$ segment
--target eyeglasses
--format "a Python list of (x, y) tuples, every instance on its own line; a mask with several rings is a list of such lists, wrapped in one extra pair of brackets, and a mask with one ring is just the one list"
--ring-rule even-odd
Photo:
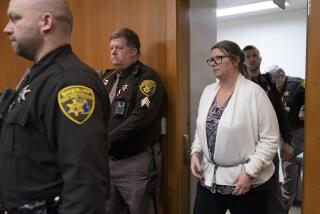
[(206, 60), (207, 64), (210, 66), (214, 65), (213, 64), (214, 61), (215, 64), (219, 64), (221, 63), (223, 58), (228, 57), (232, 57), (230, 56), (227, 55), (223, 56), (218, 56), (212, 57)]

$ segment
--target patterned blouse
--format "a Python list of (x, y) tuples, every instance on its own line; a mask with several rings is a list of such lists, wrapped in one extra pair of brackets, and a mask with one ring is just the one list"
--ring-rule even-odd
[[(214, 164), (214, 155), (216, 138), (219, 121), (225, 109), (228, 104), (231, 97), (231, 95), (221, 108), (217, 108), (216, 103), (216, 97), (215, 99), (211, 106), (207, 117), (206, 126), (207, 143), (210, 157), (211, 160)], [(222, 185), (218, 185), (214, 183), (211, 187), (205, 185), (204, 181), (200, 181), (201, 185), (209, 190), (213, 193), (218, 193), (227, 195), (228, 194), (232, 194), (235, 188), (235, 186)], [(219, 166), (215, 165), (214, 172), (213, 176), (215, 177), (216, 171), (218, 167)]]

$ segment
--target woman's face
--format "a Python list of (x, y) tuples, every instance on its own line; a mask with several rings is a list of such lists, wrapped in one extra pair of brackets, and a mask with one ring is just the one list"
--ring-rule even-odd
[(210, 52), (212, 61), (211, 66), (212, 64), (213, 72), (218, 79), (222, 79), (227, 78), (232, 74), (236, 71), (235, 62), (233, 62), (229, 55), (225, 54), (224, 52), (217, 48), (215, 48)]

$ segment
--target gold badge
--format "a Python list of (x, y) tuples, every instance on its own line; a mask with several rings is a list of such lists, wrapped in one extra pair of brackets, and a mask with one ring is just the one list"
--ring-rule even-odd
[(118, 97), (121, 93), (122, 92), (123, 92), (127, 90), (129, 85), (127, 83), (123, 85), (122, 86), (120, 90), (119, 89), (117, 95)]
[(301, 85), (304, 89), (305, 87), (305, 81), (304, 79), (301, 83)]
[(148, 97), (154, 94), (156, 89), (156, 84), (154, 80), (143, 80), (141, 84), (139, 86), (140, 90), (144, 95)]
[(142, 99), (141, 102), (141, 107), (146, 106), (149, 108), (150, 106), (150, 101), (148, 97), (146, 97)]
[(75, 123), (80, 125), (84, 123), (89, 119), (93, 112), (95, 107), (95, 97), (93, 91), (89, 88), (84, 86), (78, 85), (72, 85), (74, 86), (69, 86), (64, 88), (59, 91), (58, 96), (58, 103), (61, 109), (65, 116)]
[(286, 90), (283, 95), (285, 96), (289, 96), (290, 94), (290, 92)]

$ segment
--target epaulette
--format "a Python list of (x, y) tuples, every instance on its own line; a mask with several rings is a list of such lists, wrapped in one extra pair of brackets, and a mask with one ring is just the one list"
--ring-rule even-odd
[(99, 76), (103, 79), (110, 75), (111, 74), (116, 70), (114, 69), (107, 69), (105, 70), (98, 70), (98, 72)]
[(266, 81), (271, 82), (272, 82), (272, 78), (270, 73), (268, 72), (260, 75), (265, 78)]
[(299, 77), (293, 77), (289, 76), (288, 78), (288, 82), (293, 83), (296, 85), (300, 85), (301, 87), (305, 88), (305, 80)]
[(151, 71), (152, 73), (156, 73), (154, 69), (144, 64), (140, 63), (139, 66), (139, 72), (144, 72), (142, 73), (149, 72)]
[(138, 64), (132, 72), (133, 76), (136, 77), (139, 73), (140, 67)]

